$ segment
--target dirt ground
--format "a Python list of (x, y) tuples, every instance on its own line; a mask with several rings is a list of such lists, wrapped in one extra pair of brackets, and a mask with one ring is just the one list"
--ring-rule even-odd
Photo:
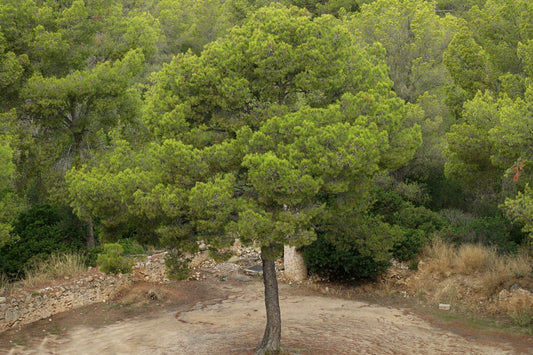
[[(223, 279), (213, 277), (198, 281), (173, 282), (163, 286), (140, 282), (111, 302), (96, 304), (67, 312), (0, 334), (0, 354), (98, 354), (195, 354), (253, 354), (255, 345), (261, 340), (265, 322), (262, 280), (255, 278), (247, 281), (242, 276)], [(459, 326), (438, 324), (435, 320), (419, 316), (410, 309), (376, 304), (372, 302), (345, 299), (323, 294), (306, 287), (281, 283), (280, 288), (280, 299), (282, 315), (282, 346), (285, 354), (525, 354), (533, 354), (533, 337), (479, 332)]]

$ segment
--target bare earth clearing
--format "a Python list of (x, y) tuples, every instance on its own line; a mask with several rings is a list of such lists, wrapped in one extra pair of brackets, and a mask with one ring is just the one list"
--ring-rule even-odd
[[(97, 304), (63, 313), (17, 329), (10, 330), (0, 334), (0, 353), (5, 354), (201, 354), (254, 354), (254, 346), (261, 340), (265, 319), (261, 279), (245, 281), (237, 277), (229, 277), (225, 282), (212, 276), (204, 280), (175, 282), (165, 285), (139, 283), (112, 302)], [(476, 332), (457, 325), (439, 325), (418, 316), (409, 310), (328, 296), (303, 286), (280, 284), (280, 298), (283, 322), (282, 343), (286, 354), (520, 354), (533, 353), (533, 341), (530, 337)]]

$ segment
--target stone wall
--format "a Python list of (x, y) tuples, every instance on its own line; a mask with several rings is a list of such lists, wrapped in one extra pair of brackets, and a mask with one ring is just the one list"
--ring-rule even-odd
[(75, 280), (66, 280), (60, 284), (32, 290), (23, 289), (10, 291), (7, 295), (0, 297), (0, 332), (16, 326), (26, 324), (75, 308), (98, 302), (102, 302), (111, 299), (122, 290), (132, 285), (132, 278), (128, 275), (105, 275), (96, 271)]
[(164, 253), (153, 255), (134, 265), (132, 275), (107, 275), (93, 269), (84, 274), (71, 279), (65, 279), (60, 282), (55, 282), (47, 287), (31, 289), (23, 288), (17, 289), (16, 287), (7, 293), (0, 296), (0, 332), (21, 325), (27, 324), (41, 319), (50, 317), (55, 314), (83, 306), (112, 299), (121, 291), (131, 287), (134, 281), (163, 282), (169, 281), (165, 278)]

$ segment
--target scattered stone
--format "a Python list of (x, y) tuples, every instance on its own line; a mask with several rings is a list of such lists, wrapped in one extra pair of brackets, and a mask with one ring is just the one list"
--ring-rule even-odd
[(236, 263), (240, 261), (240, 257), (235, 255), (234, 255), (226, 262), (231, 263)]
[(511, 292), (515, 291), (522, 288), (521, 287), (519, 284), (516, 283), (512, 285), (509, 289)]
[(450, 304), (446, 304), (440, 303), (439, 305), (439, 309), (442, 310), (449, 310), (451, 309), (451, 305)]

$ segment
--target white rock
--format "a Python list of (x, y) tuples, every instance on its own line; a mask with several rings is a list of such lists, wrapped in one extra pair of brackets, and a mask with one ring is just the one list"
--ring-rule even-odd
[(450, 304), (446, 304), (440, 303), (439, 305), (439, 309), (442, 310), (449, 310), (451, 309), (451, 305)]

